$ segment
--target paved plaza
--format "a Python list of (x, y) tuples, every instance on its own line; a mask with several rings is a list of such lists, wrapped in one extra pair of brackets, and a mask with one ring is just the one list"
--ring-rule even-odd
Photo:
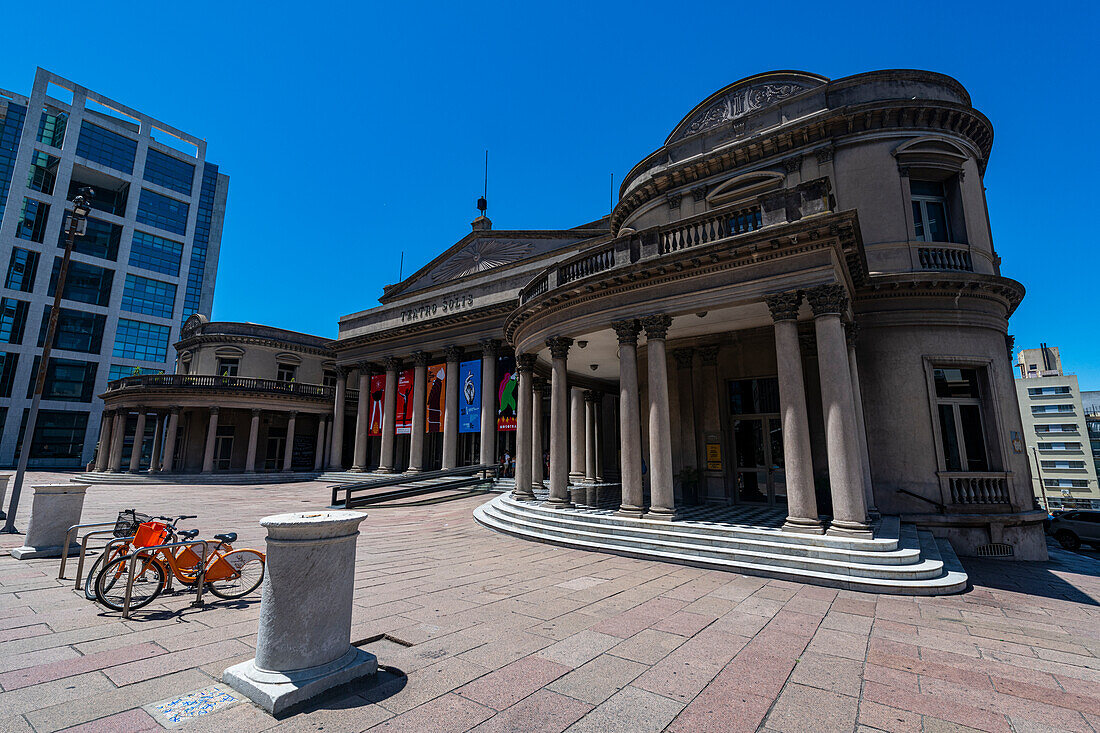
[[(57, 580), (57, 560), (15, 561), (6, 551), (21, 544), (20, 536), (0, 536), (0, 731), (137, 731), (179, 725), (181, 730), (470, 731), (926, 731), (1100, 731), (1100, 560), (1053, 549), (1046, 564), (963, 559), (975, 587), (963, 595), (927, 598), (878, 596), (555, 547), (500, 535), (474, 523), (470, 512), (487, 497), (473, 496), (440, 503), (367, 508), (358, 544), (352, 641), (377, 654), (382, 670), (376, 680), (336, 691), (294, 715), (277, 721), (219, 683), (222, 669), (253, 657), (259, 611), (258, 596), (235, 602), (213, 599), (202, 610), (189, 607), (190, 596), (166, 595), (123, 622)], [(83, 520), (108, 521), (123, 507), (155, 514), (196, 514), (204, 535), (237, 530), (239, 547), (263, 548), (262, 515), (324, 508), (329, 500), (325, 483), (264, 486), (91, 486)], [(174, 724), (163, 711), (198, 700), (214, 711)], [(28, 484), (65, 480), (64, 474), (33, 474)]]

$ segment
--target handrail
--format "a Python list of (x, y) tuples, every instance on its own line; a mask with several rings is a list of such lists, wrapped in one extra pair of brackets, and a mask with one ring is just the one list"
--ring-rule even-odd
[[(66, 533), (61, 556), (58, 579), (64, 579), (64, 574), (73, 534), (79, 529), (93, 527), (116, 527), (117, 520), (109, 522), (87, 523), (73, 525), (69, 527)], [(86, 543), (86, 539), (82, 545), (80, 556), (80, 564), (82, 567)], [(98, 532), (97, 534), (102, 534), (102, 532)]]
[(727, 238), (757, 230), (762, 227), (762, 211), (759, 205), (720, 208), (657, 227), (658, 235), (658, 254), (662, 255), (701, 245), (708, 244)]
[(139, 375), (121, 378), (108, 383), (106, 393), (110, 393), (135, 388), (179, 388), (216, 389), (289, 394), (300, 396), (330, 398), (335, 394), (335, 388), (320, 385), (251, 377), (206, 375), (172, 374), (162, 375)]
[(941, 514), (945, 513), (946, 509), (945, 505), (939, 502), (916, 493), (902, 488), (897, 488), (896, 491), (903, 493), (936, 506)]
[[(207, 540), (188, 540), (141, 548), (127, 556), (129, 563), (129, 569), (121, 619), (128, 619), (136, 561), (141, 554), (177, 547), (201, 545), (202, 551), (196, 583), (196, 599), (191, 605), (198, 608), (203, 605), (202, 596), (208, 552)], [(166, 572), (172, 573), (170, 564)]]
[(410, 474), (398, 474), (391, 478), (377, 479), (352, 483), (330, 485), (331, 493), (331, 505), (336, 506), (338, 502), (338, 495), (339, 491), (345, 491), (344, 504), (346, 509), (351, 497), (351, 492), (399, 485), (407, 483), (411, 480), (421, 480), (454, 476), (458, 477), (472, 475), (481, 472), (495, 471), (497, 464), (479, 464), (479, 465), (459, 467), (448, 469)]

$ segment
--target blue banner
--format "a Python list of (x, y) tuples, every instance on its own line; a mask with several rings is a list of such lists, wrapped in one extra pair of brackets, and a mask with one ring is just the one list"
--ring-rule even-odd
[(472, 360), (460, 363), (459, 374), (459, 433), (479, 433), (481, 428), (481, 360)]

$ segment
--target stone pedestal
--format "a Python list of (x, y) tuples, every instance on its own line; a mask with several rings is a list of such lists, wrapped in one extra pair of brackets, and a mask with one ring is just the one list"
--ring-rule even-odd
[[(72, 526), (80, 523), (87, 484), (65, 483), (32, 486), (34, 492), (30, 518), (24, 546), (11, 550), (11, 555), (17, 559), (47, 558), (61, 556), (67, 530)], [(73, 541), (69, 547), (69, 552), (79, 552), (79, 544)]]
[(260, 524), (268, 529), (266, 574), (262, 585), (261, 610), (255, 658), (224, 670), (223, 681), (275, 716), (331, 688), (377, 672), (377, 657), (350, 645), (350, 638), (357, 526), (367, 515), (348, 511), (328, 511), (312, 513), (292, 513), (265, 517)]

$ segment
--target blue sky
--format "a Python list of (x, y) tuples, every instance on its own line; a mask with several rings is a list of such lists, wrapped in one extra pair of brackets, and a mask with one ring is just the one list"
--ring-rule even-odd
[(1018, 347), (1059, 344), (1067, 368), (1080, 374), (1083, 388), (1100, 389), (1100, 354), (1093, 287), (1100, 259), (1087, 222), (1099, 213), (1092, 182), (1100, 160), (1092, 134), (1100, 112), (1095, 85), (1099, 12), (1092, 3), (876, 3), (863, 6), (834, 3), (514, 3), (186, 3), (186, 14), (165, 3), (50, 3), (49, 22), (25, 2), (4, 9), (5, 40), (0, 46), (0, 87), (28, 92), (38, 64), (209, 140), (208, 156), (232, 177), (213, 317), (254, 321), (335, 337), (337, 317), (373, 306), (384, 284), (396, 281), (402, 251), (406, 275), (468, 232), (482, 186), (483, 150), (490, 149), (489, 214), (496, 228), (558, 228), (595, 220), (610, 208), (610, 184), (660, 144), (676, 122), (704, 97), (736, 79), (768, 69), (801, 69), (835, 78), (880, 68), (922, 68), (951, 74), (968, 88), (976, 106), (992, 120), (997, 135), (985, 180), (995, 242), (1005, 275), (1023, 281), (1029, 293), (1009, 325)]

